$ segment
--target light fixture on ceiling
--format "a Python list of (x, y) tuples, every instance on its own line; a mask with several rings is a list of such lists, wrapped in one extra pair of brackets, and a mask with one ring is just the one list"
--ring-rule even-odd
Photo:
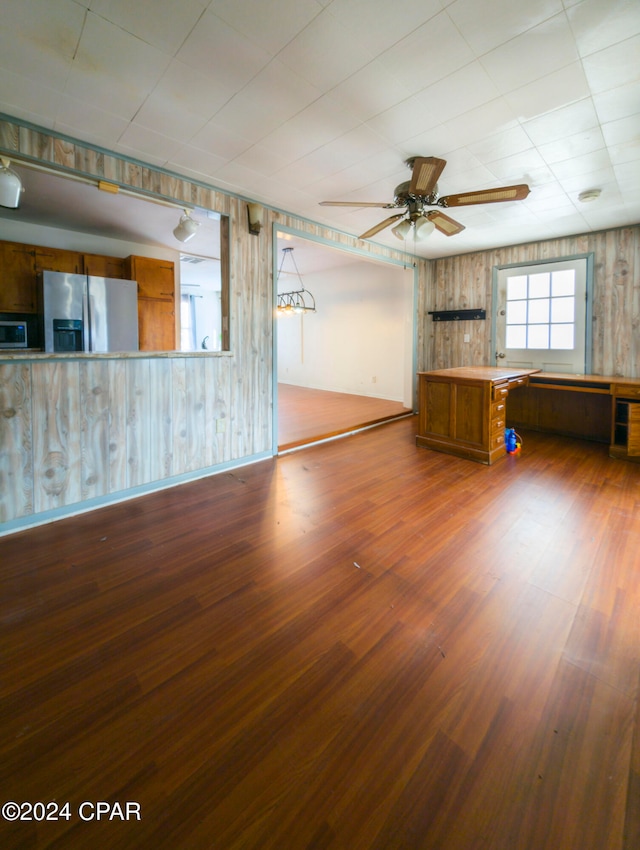
[(17, 173), (10, 168), (10, 160), (7, 158), (0, 158), (0, 206), (13, 209), (18, 208), (21, 194), (24, 190), (21, 180)]
[(408, 218), (404, 219), (392, 228), (392, 232), (399, 240), (406, 240), (413, 230), (413, 237), (415, 241), (424, 241), (434, 231), (435, 225), (428, 217), (421, 213), (417, 215), (414, 213)]
[[(276, 286), (277, 296), (277, 311), (279, 315), (287, 315), (302, 314), (310, 312), (316, 312), (315, 300), (312, 294), (305, 288), (293, 254), (293, 247), (286, 247), (282, 249), (283, 253), (277, 276)], [(293, 274), (297, 280), (298, 284), (297, 288), (279, 292), (282, 275)], [(286, 258), (290, 256), (293, 272), (288, 272), (284, 267)]]
[(247, 203), (248, 225), (249, 233), (253, 235), (259, 235), (262, 227), (264, 208), (260, 205), (256, 203)]
[(185, 209), (184, 214), (181, 218), (177, 227), (173, 230), (173, 234), (177, 240), (184, 243), (190, 240), (196, 233), (200, 223), (190, 217), (189, 211)]
[(578, 199), (581, 203), (586, 203), (591, 202), (599, 198), (601, 194), (601, 189), (592, 189), (583, 191), (579, 194)]

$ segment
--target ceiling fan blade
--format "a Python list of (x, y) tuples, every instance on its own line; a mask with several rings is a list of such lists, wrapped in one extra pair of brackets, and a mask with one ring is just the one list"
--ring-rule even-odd
[(409, 190), (410, 194), (418, 196), (427, 196), (431, 195), (446, 164), (445, 160), (434, 157), (415, 157), (413, 161), (412, 172), (412, 176)]
[(450, 195), (445, 196), (438, 199), (437, 204), (446, 207), (454, 207), (499, 202), (517, 201), (525, 199), (528, 195), (530, 191), (529, 186), (525, 184), (519, 184), (495, 189), (483, 190)]
[(374, 226), (358, 237), (360, 239), (366, 239), (376, 234), (398, 219), (405, 216), (404, 210), (403, 212), (393, 215)]
[(338, 206), (361, 207), (393, 208), (395, 204), (371, 202), (357, 202), (335, 201), (323, 201), (318, 203), (319, 205), (328, 206)]
[(465, 229), (465, 227), (439, 210), (434, 210), (426, 213), (426, 216), (435, 226), (438, 230), (448, 236), (455, 235)]

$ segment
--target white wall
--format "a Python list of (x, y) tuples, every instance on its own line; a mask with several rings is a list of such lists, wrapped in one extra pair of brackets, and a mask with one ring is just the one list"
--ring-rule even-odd
[(345, 253), (345, 264), (319, 272), (303, 275), (304, 286), (315, 296), (317, 310), (315, 314), (278, 318), (278, 380), (284, 383), (326, 390), (371, 396), (403, 402), (411, 407), (413, 378), (413, 269), (351, 258)]

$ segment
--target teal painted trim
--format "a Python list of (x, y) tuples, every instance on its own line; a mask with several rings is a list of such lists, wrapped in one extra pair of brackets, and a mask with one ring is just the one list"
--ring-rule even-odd
[[(333, 240), (293, 227), (274, 223), (274, 236), (277, 232), (286, 233), (318, 243), (334, 249), (341, 250), (355, 254), (361, 258), (384, 262), (416, 270), (416, 259), (413, 255), (376, 243), (372, 243), (382, 250), (392, 252), (399, 256), (394, 256), (372, 253), (355, 245), (344, 245)], [(336, 230), (332, 227), (301, 218), (294, 213), (288, 212), (287, 216), (296, 218), (316, 227), (322, 227), (333, 232), (357, 241), (357, 236)], [(426, 262), (426, 258), (416, 258)]]
[(0, 524), (0, 537), (55, 521), (79, 515), (104, 507), (137, 498), (234, 469), (273, 458), (273, 452), (263, 452), (253, 455), (216, 465), (136, 487), (55, 509), (19, 518)]

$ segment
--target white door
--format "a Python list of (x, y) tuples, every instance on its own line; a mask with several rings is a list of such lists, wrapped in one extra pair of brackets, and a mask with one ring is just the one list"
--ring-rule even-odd
[(497, 365), (518, 368), (538, 368), (544, 371), (583, 374), (586, 369), (586, 321), (587, 259), (579, 259), (499, 269), (497, 275), (495, 330), (495, 353)]

